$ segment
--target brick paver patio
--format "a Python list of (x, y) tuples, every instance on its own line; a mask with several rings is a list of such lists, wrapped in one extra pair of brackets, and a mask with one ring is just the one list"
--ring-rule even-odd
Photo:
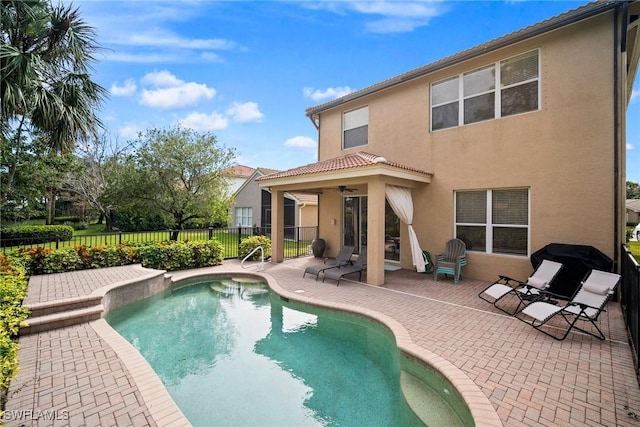
[[(404, 340), (421, 349), (439, 356), (470, 379), (494, 408), (501, 423), (506, 426), (560, 426), (573, 425), (640, 426), (640, 421), (632, 415), (640, 412), (640, 392), (619, 304), (612, 301), (599, 323), (608, 339), (604, 341), (573, 332), (564, 342), (556, 341), (514, 318), (505, 315), (476, 296), (488, 283), (465, 280), (455, 287), (450, 280), (433, 281), (431, 276), (404, 270), (387, 272), (384, 287), (374, 287), (349, 281), (323, 283), (301, 275), (305, 266), (319, 261), (313, 258), (299, 258), (280, 264), (266, 264), (263, 272), (242, 269), (235, 260), (216, 267), (172, 273), (173, 281), (199, 274), (233, 272), (263, 274), (287, 292), (324, 304), (337, 304), (377, 313), (400, 324), (409, 334)], [(21, 371), (12, 384), (6, 408), (5, 421), (7, 426), (42, 426), (49, 425), (118, 426), (177, 425), (186, 423), (159, 381), (137, 354), (101, 319), (78, 325), (22, 336), (20, 342)], [(26, 303), (33, 304), (88, 295), (104, 287), (144, 275), (152, 271), (138, 266), (121, 267), (32, 277)]]

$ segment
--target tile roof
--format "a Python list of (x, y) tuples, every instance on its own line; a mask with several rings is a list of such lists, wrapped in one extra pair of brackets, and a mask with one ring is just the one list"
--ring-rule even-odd
[(389, 161), (383, 157), (369, 153), (360, 151), (359, 152), (329, 159), (322, 161), (275, 173), (258, 178), (257, 181), (262, 181), (272, 179), (292, 177), (327, 172), (354, 169), (380, 164), (418, 173), (427, 174), (427, 172), (394, 162)]
[(246, 166), (237, 164), (228, 168), (223, 171), (226, 175), (236, 177), (249, 177), (254, 173), (256, 169)]

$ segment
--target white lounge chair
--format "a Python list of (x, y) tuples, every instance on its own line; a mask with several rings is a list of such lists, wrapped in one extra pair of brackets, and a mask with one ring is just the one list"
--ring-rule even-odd
[[(543, 260), (538, 266), (531, 276), (524, 282), (506, 276), (500, 275), (498, 280), (486, 288), (478, 294), (480, 298), (492, 304), (500, 310), (510, 315), (514, 315), (524, 306), (543, 297), (541, 291), (546, 290), (550, 285), (562, 267), (561, 263), (548, 260)], [(508, 295), (515, 295), (518, 299), (518, 304), (514, 311), (509, 311), (497, 304)]]
[[(535, 302), (522, 309), (521, 314), (531, 318), (531, 321), (518, 317), (535, 328), (557, 340), (562, 340), (566, 338), (570, 331), (574, 328), (582, 332), (603, 340), (606, 338), (596, 323), (599, 316), (605, 309), (607, 303), (613, 295), (620, 280), (620, 275), (596, 270), (591, 270), (590, 274), (581, 284), (575, 295), (565, 306), (559, 306), (541, 301)], [(540, 328), (559, 314), (569, 325), (564, 334), (559, 337)], [(597, 333), (580, 328), (575, 324), (580, 320), (586, 321), (592, 324)]]

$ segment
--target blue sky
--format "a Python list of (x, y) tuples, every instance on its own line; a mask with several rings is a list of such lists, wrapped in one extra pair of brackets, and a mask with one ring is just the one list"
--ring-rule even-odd
[[(583, 5), (586, 1), (310, 1), (149, 1), (111, 1), (82, 0), (74, 2), (89, 25), (96, 28), (98, 41), (106, 50), (98, 57), (94, 78), (111, 93), (100, 115), (112, 140), (123, 143), (149, 127), (168, 127), (176, 124), (214, 133), (222, 145), (237, 149), (239, 163), (254, 167), (288, 169), (317, 161), (317, 131), (305, 114), (305, 109), (378, 82)], [(640, 80), (636, 78), (633, 97), (628, 113), (627, 180), (640, 182)]]

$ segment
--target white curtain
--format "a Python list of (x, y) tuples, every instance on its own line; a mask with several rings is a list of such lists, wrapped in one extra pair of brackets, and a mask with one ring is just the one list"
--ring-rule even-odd
[(425, 272), (425, 263), (421, 248), (412, 224), (413, 218), (413, 206), (411, 193), (409, 189), (404, 187), (391, 186), (387, 185), (385, 191), (387, 199), (394, 212), (402, 221), (408, 225), (408, 233), (413, 263), (418, 272)]

